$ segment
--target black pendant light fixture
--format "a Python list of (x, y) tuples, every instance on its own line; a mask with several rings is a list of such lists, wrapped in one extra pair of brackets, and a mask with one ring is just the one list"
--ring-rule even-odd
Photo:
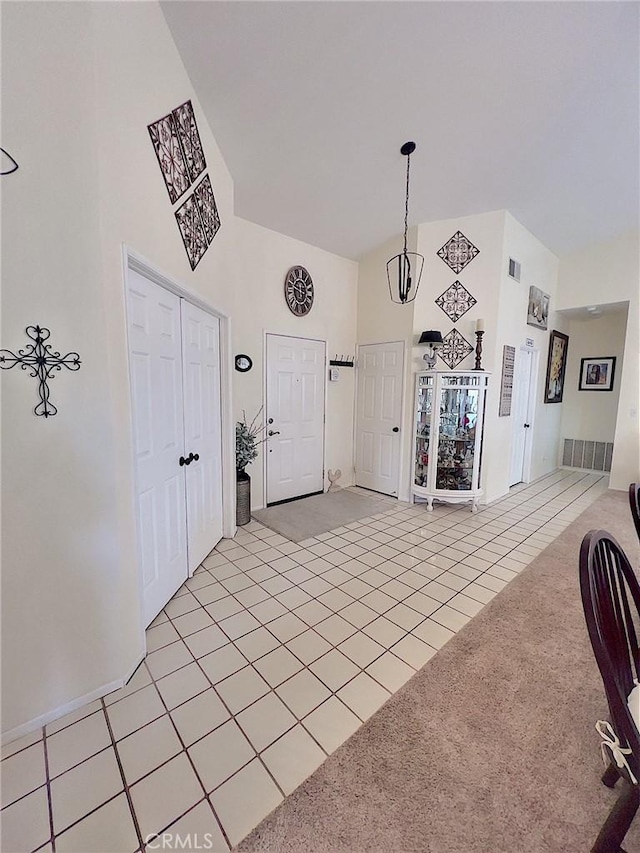
[(408, 141), (400, 149), (402, 155), (407, 157), (405, 208), (404, 231), (403, 252), (390, 259), (387, 263), (387, 275), (391, 300), (396, 303), (405, 304), (413, 301), (416, 297), (422, 273), (424, 262), (424, 257), (417, 253), (407, 251), (408, 210), (409, 200), (410, 166), (410, 157), (416, 148), (415, 142)]

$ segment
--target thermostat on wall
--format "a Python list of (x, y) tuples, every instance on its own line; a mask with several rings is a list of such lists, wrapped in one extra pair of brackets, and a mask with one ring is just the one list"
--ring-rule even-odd
[(338, 381), (340, 376), (339, 369), (335, 367), (331, 367), (329, 370), (329, 381)]
[(247, 372), (252, 369), (253, 364), (252, 360), (248, 355), (244, 354), (239, 354), (235, 356), (235, 369), (240, 372)]

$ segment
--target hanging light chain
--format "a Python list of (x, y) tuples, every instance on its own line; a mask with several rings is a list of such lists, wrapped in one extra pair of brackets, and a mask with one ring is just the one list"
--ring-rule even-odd
[[(415, 252), (408, 252), (408, 222), (410, 179), (410, 155), (416, 148), (415, 142), (405, 142), (400, 150), (401, 154), (407, 157), (403, 246), (401, 253), (390, 259), (387, 263), (387, 277), (392, 301), (403, 304), (414, 301), (419, 286), (424, 260), (423, 256)], [(415, 262), (417, 265), (415, 271), (411, 268)], [(393, 269), (397, 266), (397, 270)]]
[(407, 161), (406, 184), (405, 207), (404, 230), (404, 237), (403, 254), (407, 254), (407, 241), (408, 219), (409, 195), (410, 159), (410, 154), (407, 154)]

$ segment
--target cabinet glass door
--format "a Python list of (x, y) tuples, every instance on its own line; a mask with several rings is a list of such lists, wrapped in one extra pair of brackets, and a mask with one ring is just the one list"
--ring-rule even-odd
[(419, 377), (418, 383), (416, 417), (415, 456), (415, 464), (414, 481), (416, 485), (426, 487), (427, 480), (430, 448), (433, 398), (433, 377)]
[(436, 480), (436, 489), (459, 491), (471, 490), (473, 486), (473, 475), (477, 418), (479, 406), (479, 389), (470, 387), (444, 387), (440, 400), (440, 418)]

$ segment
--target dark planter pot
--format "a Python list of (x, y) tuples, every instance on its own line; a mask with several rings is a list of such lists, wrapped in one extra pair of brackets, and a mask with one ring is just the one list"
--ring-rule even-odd
[(236, 471), (236, 522), (237, 526), (242, 526), (248, 524), (251, 520), (251, 478), (246, 472)]

